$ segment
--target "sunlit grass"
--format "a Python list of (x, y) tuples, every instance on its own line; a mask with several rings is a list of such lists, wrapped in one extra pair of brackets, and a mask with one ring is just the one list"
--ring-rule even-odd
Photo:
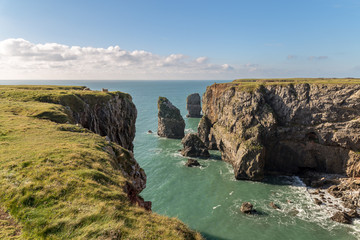
[[(0, 204), (9, 211), (22, 227), (20, 238), (27, 239), (200, 239), (201, 236), (176, 219), (164, 217), (147, 211), (136, 206), (131, 205), (124, 190), (125, 183), (128, 181), (121, 172), (113, 167), (120, 160), (123, 166), (131, 168), (131, 162), (130, 155), (127, 150), (118, 145), (107, 142), (104, 138), (78, 126), (67, 123), (72, 121), (67, 114), (65, 107), (59, 104), (64, 97), (74, 98), (79, 97), (95, 100), (104, 101), (115, 93), (106, 93), (77, 90), (72, 87), (52, 87), (48, 86), (40, 87), (8, 87), (0, 86)], [(105, 149), (111, 148), (117, 153), (117, 159)], [(5, 228), (0, 230), (0, 235), (5, 234)], [(126, 93), (122, 97), (130, 97)], [(44, 99), (50, 100), (48, 104)]]
[(241, 90), (248, 91), (253, 91), (261, 86), (268, 86), (275, 85), (286, 86), (292, 84), (292, 85), (309, 83), (310, 84), (360, 84), (360, 78), (272, 78), (274, 79), (268, 78), (270, 79), (237, 79), (232, 82), (228, 83), (223, 83), (229, 87), (235, 87)]

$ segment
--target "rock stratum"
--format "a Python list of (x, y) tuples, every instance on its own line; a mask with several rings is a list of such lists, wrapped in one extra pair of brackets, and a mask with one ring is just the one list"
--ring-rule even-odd
[(317, 172), (344, 174), (350, 177), (360, 177), (360, 79), (288, 79), (258, 80), (250, 79), (248, 80), (236, 80), (230, 83), (214, 84), (208, 87), (203, 97), (203, 117), (198, 127), (200, 137), (210, 149), (219, 149), (222, 154), (222, 159), (232, 164), (236, 179), (262, 180), (265, 174), (297, 174), (309, 170)]
[(149, 212), (152, 203), (144, 201), (139, 194), (146, 186), (146, 175), (134, 158), (132, 151), (133, 147), (132, 143), (135, 133), (136, 110), (130, 95), (120, 92), (105, 92), (82, 90), (86, 87), (54, 86), (0, 86), (0, 208), (14, 220), (13, 228), (0, 229), (0, 236), (23, 239), (201, 239), (201, 236), (176, 219), (172, 219)]

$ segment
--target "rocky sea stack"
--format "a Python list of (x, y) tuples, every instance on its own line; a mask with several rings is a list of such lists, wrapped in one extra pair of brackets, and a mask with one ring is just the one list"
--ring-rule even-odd
[(208, 158), (211, 156), (210, 155), (206, 146), (205, 145), (198, 136), (197, 134), (193, 133), (189, 133), (182, 139), (182, 143), (184, 148), (182, 149), (181, 153), (183, 156), (192, 157), (197, 157)]
[(201, 99), (199, 94), (197, 93), (192, 93), (194, 94), (190, 94), (187, 98), (187, 105), (186, 107), (188, 111), (188, 113), (187, 117), (192, 118), (201, 118)]
[(180, 113), (180, 110), (173, 105), (167, 98), (163, 97), (159, 97), (158, 102), (158, 134), (160, 137), (164, 137), (177, 139), (181, 139), (184, 137), (185, 123), (185, 122)]

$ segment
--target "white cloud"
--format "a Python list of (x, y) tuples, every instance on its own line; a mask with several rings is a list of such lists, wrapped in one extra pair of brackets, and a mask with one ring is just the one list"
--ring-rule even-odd
[(182, 54), (173, 54), (166, 56), (162, 56), (141, 50), (129, 51), (122, 49), (118, 46), (111, 46), (107, 48), (102, 48), (71, 46), (55, 43), (35, 44), (23, 39), (7, 39), (0, 42), (0, 78), (5, 79), (96, 79), (184, 79), (184, 75), (187, 79), (204, 78), (211, 76), (215, 79), (219, 79), (224, 78), (233, 67), (228, 64), (212, 64), (207, 57), (200, 57), (193, 59)]
[(328, 56), (312, 56), (308, 57), (308, 60), (312, 61), (313, 60), (324, 60), (328, 59)]
[(206, 57), (198, 57), (196, 60), (196, 62), (202, 64), (200, 63), (204, 63), (208, 62), (208, 58)]

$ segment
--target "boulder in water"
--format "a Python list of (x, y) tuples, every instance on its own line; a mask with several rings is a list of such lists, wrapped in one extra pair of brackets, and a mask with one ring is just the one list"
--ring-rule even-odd
[(331, 220), (341, 223), (347, 224), (351, 224), (352, 220), (350, 216), (347, 214), (343, 212), (339, 211), (340, 212), (336, 212), (331, 218)]
[(210, 155), (207, 148), (203, 142), (201, 140), (197, 134), (193, 133), (189, 133), (182, 139), (182, 143), (184, 147), (181, 153), (183, 156), (192, 157), (199, 157), (208, 158), (211, 156)]
[(240, 211), (247, 214), (251, 214), (254, 213), (253, 206), (250, 202), (246, 202), (242, 203), (242, 204), (240, 208)]
[(314, 198), (314, 200), (315, 204), (320, 205), (322, 205), (323, 202), (317, 198)]
[(192, 167), (201, 166), (199, 162), (197, 160), (193, 159), (188, 159), (187, 163), (185, 165), (188, 167)]

